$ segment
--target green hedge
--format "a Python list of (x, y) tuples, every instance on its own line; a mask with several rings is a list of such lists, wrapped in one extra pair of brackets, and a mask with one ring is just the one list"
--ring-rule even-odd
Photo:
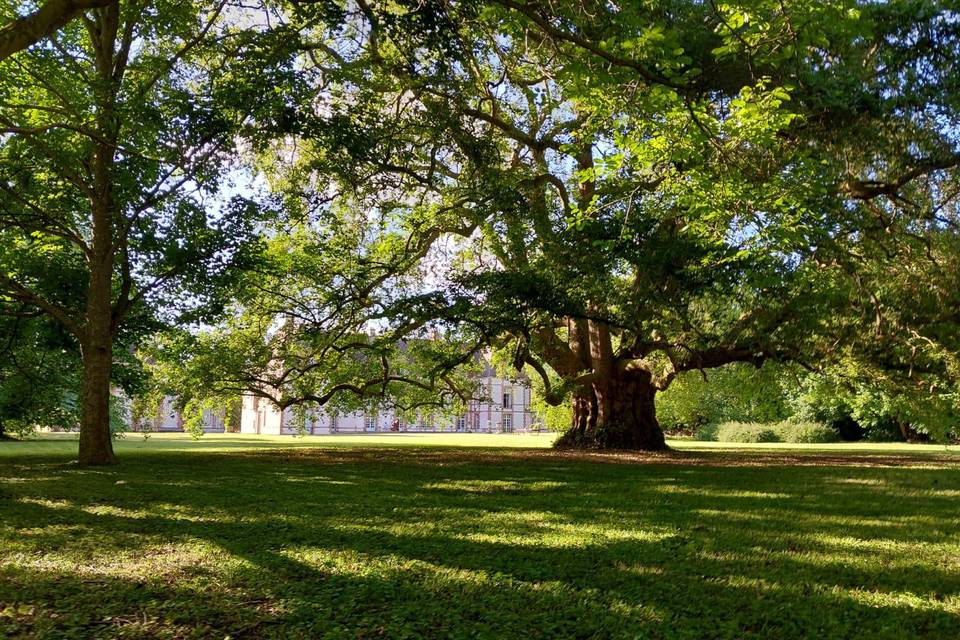
[(839, 440), (837, 432), (828, 426), (812, 422), (798, 422), (788, 420), (777, 423), (734, 422), (726, 422), (714, 425), (706, 425), (697, 432), (696, 437), (700, 440), (740, 443), (782, 442), (787, 443), (824, 443), (835, 442)]

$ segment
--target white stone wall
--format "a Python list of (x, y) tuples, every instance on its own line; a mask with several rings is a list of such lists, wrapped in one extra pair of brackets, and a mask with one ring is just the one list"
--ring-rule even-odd
[(268, 400), (250, 395), (245, 395), (242, 401), (240, 433), (271, 435), (280, 435), (282, 431), (285, 416)]
[(180, 414), (174, 409), (174, 399), (167, 397), (163, 401), (160, 408), (160, 415), (157, 420), (155, 429), (158, 431), (182, 431), (182, 422)]

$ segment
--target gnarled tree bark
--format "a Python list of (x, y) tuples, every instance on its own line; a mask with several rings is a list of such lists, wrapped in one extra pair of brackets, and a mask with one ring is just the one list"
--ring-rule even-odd
[[(567, 319), (567, 341), (565, 346), (555, 333), (542, 330), (538, 335), (539, 342), (544, 343), (541, 352), (549, 364), (564, 378), (577, 380), (571, 399), (572, 427), (556, 442), (560, 448), (662, 450), (667, 448), (663, 433), (656, 419), (655, 396), (658, 386), (653, 373), (643, 368), (627, 366), (628, 362), (614, 353), (610, 328), (603, 321), (596, 318)], [(601, 309), (593, 307), (590, 312), (599, 316)]]
[(653, 384), (649, 372), (639, 371), (597, 377), (588, 387), (582, 389), (574, 395), (572, 403), (573, 413), (571, 429), (558, 440), (557, 446), (563, 448), (604, 449), (624, 449), (654, 451), (668, 449), (663, 433), (656, 418), (655, 403), (656, 388)]

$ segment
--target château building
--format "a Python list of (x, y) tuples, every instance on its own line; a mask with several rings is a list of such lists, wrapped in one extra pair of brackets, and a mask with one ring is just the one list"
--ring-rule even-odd
[[(412, 421), (406, 421), (389, 407), (375, 412), (356, 412), (339, 415), (321, 410), (309, 411), (304, 420), (303, 428), (307, 434), (365, 433), (388, 432), (426, 432), (445, 431), (491, 433), (525, 431), (536, 428), (535, 418), (530, 408), (531, 390), (524, 380), (511, 381), (496, 376), (492, 368), (488, 367), (480, 379), (480, 392), (476, 398), (468, 402), (466, 412), (454, 417), (435, 415), (425, 412)], [(241, 414), (241, 432), (253, 434), (295, 434), (299, 432), (298, 423), (291, 408), (281, 411), (270, 401), (253, 395), (244, 395)]]
[[(424, 412), (412, 421), (406, 421), (395, 411), (388, 407), (375, 412), (358, 412), (339, 414), (314, 409), (307, 412), (304, 428), (306, 434), (365, 433), (388, 432), (458, 432), (495, 433), (525, 431), (537, 428), (539, 422), (531, 410), (531, 391), (525, 379), (509, 380), (497, 376), (492, 368), (487, 366), (480, 378), (478, 397), (468, 402), (466, 412), (454, 417)], [(240, 433), (283, 435), (300, 433), (292, 408), (281, 411), (269, 400), (252, 395), (245, 395), (242, 399), (240, 422)], [(156, 416), (132, 427), (136, 430), (145, 429), (158, 432), (183, 432), (185, 419), (177, 410), (174, 398), (165, 398)], [(205, 410), (201, 422), (205, 432), (225, 432), (225, 416), (223, 412)]]

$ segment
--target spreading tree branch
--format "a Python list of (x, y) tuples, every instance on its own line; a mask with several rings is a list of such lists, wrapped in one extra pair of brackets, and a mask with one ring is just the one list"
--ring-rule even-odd
[(12, 21), (0, 28), (0, 61), (28, 47), (53, 34), (83, 12), (89, 9), (105, 7), (114, 4), (118, 0), (47, 0), (33, 12)]

